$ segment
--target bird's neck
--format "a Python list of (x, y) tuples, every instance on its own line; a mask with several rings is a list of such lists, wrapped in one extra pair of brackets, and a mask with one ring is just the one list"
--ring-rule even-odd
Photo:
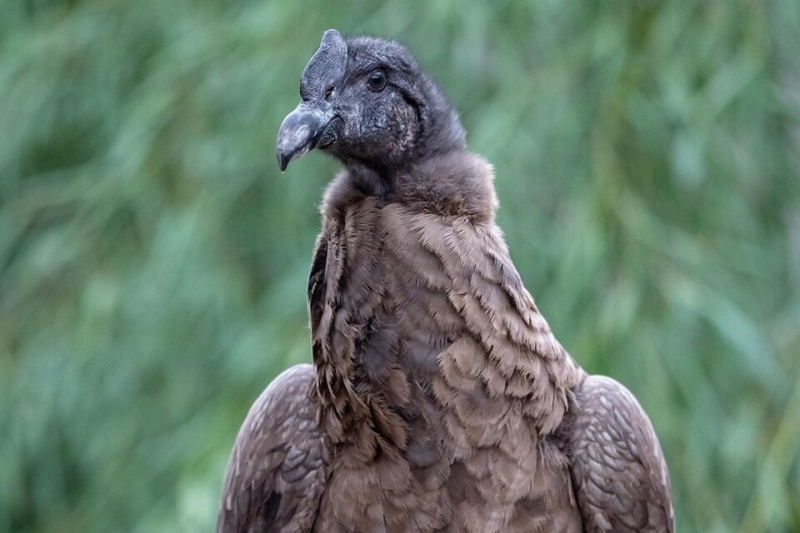
[(316, 391), (319, 404), (319, 422), (335, 444), (360, 446), (361, 461), (369, 461), (375, 453), (404, 449), (407, 442), (407, 424), (402, 415), (401, 404), (408, 403), (409, 375), (398, 361), (399, 337), (391, 320), (392, 304), (386, 300), (388, 289), (385, 283), (388, 274), (380, 236), (382, 209), (386, 204), (385, 195), (367, 194), (361, 181), (366, 175), (363, 167), (357, 176), (344, 172), (329, 186), (324, 202), (322, 233), (317, 241), (309, 284), (309, 309), (312, 332), (312, 349), (318, 378)]
[[(383, 196), (366, 194), (355, 177), (345, 170), (329, 185), (323, 205), (323, 229), (317, 243), (309, 283), (309, 305), (320, 423), (335, 444), (355, 446), (365, 462), (374, 454), (402, 452), (426, 462), (448, 437), (444, 421), (448, 408), (446, 394), (436, 390), (461, 386), (475, 389), (460, 400), (476, 409), (496, 404), (498, 395), (510, 394), (507, 405), (528, 397), (531, 405), (524, 407), (533, 427), (547, 433), (557, 427), (566, 410), (566, 390), (574, 384), (578, 371), (555, 339), (519, 280), (494, 221), (495, 199), (490, 166), (482, 158), (462, 152), (432, 160), (410, 172), (394, 175), (393, 188)], [(451, 365), (472, 362), (478, 375)], [(493, 352), (508, 354), (502, 359), (493, 359)]]

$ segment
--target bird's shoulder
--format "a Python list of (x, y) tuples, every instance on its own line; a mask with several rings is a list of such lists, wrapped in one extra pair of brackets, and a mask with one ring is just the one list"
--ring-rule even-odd
[(306, 523), (309, 529), (313, 523), (325, 485), (326, 470), (330, 460), (330, 445), (315, 421), (316, 409), (308, 394), (316, 376), (312, 365), (303, 364), (291, 367), (274, 379), (253, 404), (238, 433), (227, 470), (216, 532), (269, 531), (278, 530), (282, 525)]
[(575, 391), (573, 413), (567, 429), (571, 459), (571, 470), (577, 498), (587, 531), (675, 531), (669, 479), (666, 463), (652, 424), (633, 394), (619, 382), (606, 376), (589, 375)]

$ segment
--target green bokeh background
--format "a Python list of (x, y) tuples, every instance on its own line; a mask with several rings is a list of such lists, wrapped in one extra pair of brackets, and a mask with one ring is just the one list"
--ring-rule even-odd
[(498, 217), (522, 276), (563, 344), (589, 372), (610, 374), (631, 388), (653, 419), (670, 467), (680, 531), (800, 531), (800, 5), (797, 0), (621, 1), (380, 2), (156, 0), (0, 0), (0, 533), (211, 531), (225, 465), (238, 426), (255, 396), (284, 367), (310, 359), (304, 290), (323, 187), (338, 165), (318, 153), (304, 157), (281, 176), (274, 159), (274, 138), (281, 119), (298, 101), (298, 76), (326, 28), (393, 37), (409, 45), (460, 111), (471, 148), (494, 162), (501, 208)]

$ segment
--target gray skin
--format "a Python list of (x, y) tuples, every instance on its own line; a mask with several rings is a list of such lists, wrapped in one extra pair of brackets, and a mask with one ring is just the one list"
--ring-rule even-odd
[[(277, 136), (277, 159), (282, 172), (290, 162), (315, 148), (334, 156), (348, 167), (360, 167), (374, 171), (373, 178), (379, 179), (413, 165), (425, 158), (465, 148), (465, 134), (456, 114), (436, 85), (423, 73), (414, 57), (402, 45), (369, 37), (358, 37), (350, 40), (349, 47), (337, 30), (326, 30), (317, 51), (304, 69), (300, 83), (301, 103), (283, 121)], [(369, 186), (382, 186), (387, 184), (373, 183)]]
[(276, 138), (279, 168), (315, 148), (336, 157), (345, 167), (329, 185), (322, 204), (322, 230), (315, 247), (307, 291), (314, 365), (296, 365), (279, 375), (255, 402), (241, 428), (229, 462), (217, 524), (218, 533), (289, 531), (540, 532), (675, 531), (668, 472), (654, 428), (631, 392), (609, 377), (587, 375), (559, 344), (518, 275), (494, 218), (496, 205), (491, 164), (466, 149), (463, 129), (455, 112), (408, 51), (399, 44), (370, 37), (345, 38), (329, 29), (301, 76), (301, 103), (285, 119)]

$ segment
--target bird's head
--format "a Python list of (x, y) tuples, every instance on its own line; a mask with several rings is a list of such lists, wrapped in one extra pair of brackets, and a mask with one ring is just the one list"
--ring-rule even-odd
[(423, 73), (414, 57), (401, 44), (371, 37), (357, 37), (346, 40), (335, 30), (328, 30), (324, 34), (319, 47), (306, 65), (300, 80), (300, 104), (283, 121), (277, 136), (277, 158), (281, 170), (285, 170), (290, 161), (315, 148), (331, 154), (347, 165), (364, 165), (382, 174), (416, 163), (431, 155), (465, 149), (464, 131), (456, 115), (437, 86)]

